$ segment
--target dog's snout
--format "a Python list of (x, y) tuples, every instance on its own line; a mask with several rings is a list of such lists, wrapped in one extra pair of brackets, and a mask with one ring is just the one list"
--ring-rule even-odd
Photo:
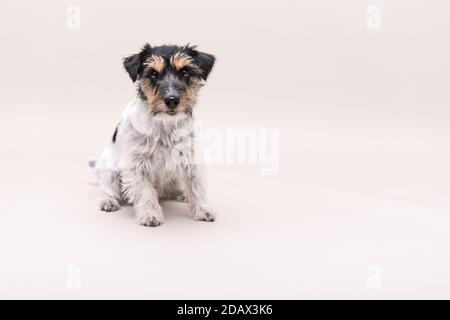
[(165, 104), (171, 109), (173, 109), (177, 107), (180, 101), (179, 97), (174, 96), (170, 96), (166, 98), (165, 99)]

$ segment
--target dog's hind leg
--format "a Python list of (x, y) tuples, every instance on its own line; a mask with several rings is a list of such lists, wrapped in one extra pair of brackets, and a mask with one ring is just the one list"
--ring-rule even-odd
[(120, 207), (120, 203), (122, 200), (121, 184), (120, 177), (120, 172), (117, 166), (117, 161), (115, 160), (114, 147), (112, 145), (106, 147), (99, 159), (99, 160), (94, 163), (90, 161), (89, 165), (93, 165), (98, 178), (99, 184), (103, 194), (102, 195), (99, 202), (99, 206), (100, 210), (107, 212), (117, 211)]
[(109, 171), (111, 172), (104, 172), (103, 177), (99, 180), (101, 189), (103, 193), (102, 197), (99, 201), (99, 206), (100, 210), (107, 212), (117, 211), (120, 207), (121, 196), (120, 185), (120, 176), (119, 172)]

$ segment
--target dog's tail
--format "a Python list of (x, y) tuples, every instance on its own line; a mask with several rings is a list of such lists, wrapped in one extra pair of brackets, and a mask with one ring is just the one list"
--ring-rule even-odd
[(97, 163), (97, 160), (95, 158), (92, 158), (88, 159), (88, 164), (91, 168), (95, 168)]

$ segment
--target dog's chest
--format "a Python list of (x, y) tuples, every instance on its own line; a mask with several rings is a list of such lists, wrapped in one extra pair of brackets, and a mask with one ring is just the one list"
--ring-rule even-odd
[(183, 137), (172, 135), (154, 135), (150, 136), (143, 136), (136, 142), (135, 155), (139, 167), (143, 168), (151, 177), (174, 176), (179, 175), (184, 169), (189, 161), (186, 157), (190, 151), (188, 140)]
[(173, 154), (176, 152), (177, 148), (176, 144), (173, 143), (167, 144), (160, 140), (156, 141), (155, 145), (152, 151), (147, 158), (151, 163), (153, 167), (158, 168), (162, 170), (168, 171), (172, 171), (176, 170), (176, 163), (173, 158)]

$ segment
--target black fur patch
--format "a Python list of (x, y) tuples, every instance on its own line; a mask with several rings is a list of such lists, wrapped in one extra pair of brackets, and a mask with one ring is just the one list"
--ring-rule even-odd
[(115, 129), (114, 133), (112, 137), (112, 142), (114, 143), (116, 142), (119, 126), (118, 124)]

